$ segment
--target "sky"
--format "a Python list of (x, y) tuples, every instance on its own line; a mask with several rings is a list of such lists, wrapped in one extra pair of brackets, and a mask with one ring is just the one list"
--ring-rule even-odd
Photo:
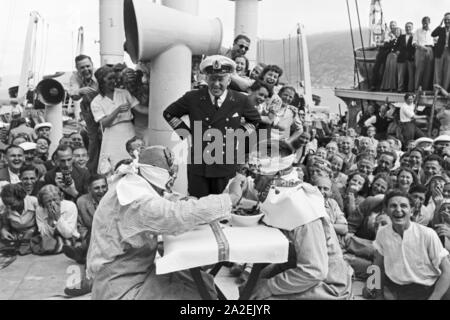
[[(99, 41), (98, 0), (0, 0), (0, 77), (20, 74), (26, 33), (30, 12), (34, 10), (39, 12), (44, 21), (44, 25), (48, 24), (48, 47), (38, 52), (45, 53), (45, 58), (38, 58), (37, 66), (43, 74), (52, 74), (57, 71), (65, 71), (72, 70), (76, 47), (77, 31), (80, 26), (84, 26), (85, 36), (85, 52), (93, 57), (95, 65), (99, 64)], [(295, 33), (297, 23), (302, 23), (307, 34), (311, 34), (344, 30), (349, 30), (349, 24), (345, 0), (261, 0), (259, 4), (259, 22), (258, 37), (263, 38), (282, 38)], [(382, 4), (386, 20), (396, 20), (401, 25), (411, 20), (418, 26), (423, 15), (429, 15), (432, 20), (432, 27), (437, 26), (442, 19), (444, 13), (450, 11), (450, 5), (448, 0), (434, 0), (428, 3), (422, 0), (383, 0)], [(234, 2), (227, 0), (200, 0), (199, 15), (212, 18), (219, 17), (224, 25), (224, 46), (230, 46), (234, 35)], [(358, 0), (362, 27), (368, 27), (370, 0)], [(357, 28), (357, 19), (355, 7), (355, 0), (349, 0), (352, 12), (353, 26)], [(38, 45), (45, 43), (44, 36), (40, 33)]]

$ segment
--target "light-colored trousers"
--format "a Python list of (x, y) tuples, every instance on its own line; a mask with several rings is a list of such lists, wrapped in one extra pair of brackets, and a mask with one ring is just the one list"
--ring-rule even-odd
[(436, 58), (435, 61), (435, 72), (434, 83), (437, 84), (441, 85), (445, 90), (450, 90), (450, 49), (445, 49), (443, 54), (442, 54), (441, 58)]
[(417, 47), (415, 55), (415, 90), (417, 90), (421, 85), (423, 90), (430, 89), (432, 84), (433, 68), (434, 55), (432, 47), (424, 47), (426, 48)]

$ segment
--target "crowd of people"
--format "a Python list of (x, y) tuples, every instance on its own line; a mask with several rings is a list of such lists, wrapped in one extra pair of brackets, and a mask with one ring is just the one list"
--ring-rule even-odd
[[(25, 113), (17, 113), (4, 140), (3, 166), (0, 170), (1, 192), (0, 233), (1, 253), (46, 255), (64, 253), (67, 257), (86, 267), (86, 275), (79, 287), (64, 289), (67, 295), (80, 295), (92, 291), (93, 299), (190, 299), (199, 297), (188, 274), (181, 272), (165, 276), (155, 274), (155, 258), (162, 252), (160, 236), (177, 234), (191, 230), (197, 225), (230, 219), (231, 212), (245, 198), (259, 204), (267, 216), (284, 214), (283, 223), (270, 225), (282, 230), (291, 243), (289, 262), (282, 265), (271, 265), (264, 270), (252, 295), (252, 299), (351, 299), (352, 278), (368, 279), (368, 267), (378, 265), (382, 271), (381, 288), (367, 287), (364, 294), (368, 298), (383, 297), (389, 299), (440, 299), (449, 297), (450, 269), (448, 254), (450, 247), (450, 136), (442, 135), (433, 140), (422, 135), (416, 140), (414, 97), (408, 94), (400, 110), (399, 130), (390, 135), (383, 121), (387, 106), (368, 112), (357, 131), (341, 123), (312, 122), (308, 120), (304, 100), (293, 86), (279, 84), (284, 71), (276, 65), (257, 64), (251, 72), (246, 54), (251, 44), (250, 39), (240, 34), (235, 40), (232, 49), (222, 55), (206, 57), (200, 64), (201, 78), (195, 76), (194, 89), (169, 106), (161, 116), (181, 137), (191, 142), (192, 159), (196, 159), (195, 150), (224, 155), (222, 160), (209, 165), (201, 156), (199, 162), (188, 163), (188, 198), (170, 191), (177, 176), (177, 158), (164, 146), (146, 146), (144, 135), (148, 113), (148, 75), (144, 69), (134, 70), (122, 65), (100, 67), (95, 73), (91, 58), (83, 55), (76, 58), (76, 71), (72, 78), (69, 93), (74, 100), (81, 100), (82, 129), (58, 141), (49, 141), (52, 125), (38, 120), (33, 125)], [(201, 123), (200, 129), (217, 129), (225, 135), (230, 130), (244, 129), (250, 135), (268, 131), (266, 143), (259, 137), (281, 160), (277, 165), (267, 164), (274, 155), (264, 154), (249, 145), (227, 148), (230, 141), (224, 138), (222, 150), (210, 149), (210, 140), (195, 141), (196, 121)], [(270, 188), (292, 189), (287, 212), (271, 209), (266, 200), (274, 195)], [(318, 211), (304, 213), (292, 194), (315, 200)], [(232, 274), (246, 280), (246, 265), (229, 265)], [(204, 279), (213, 295), (217, 297), (211, 276), (203, 272)], [(238, 162), (234, 152), (242, 148), (246, 150), (244, 162)], [(51, 156), (48, 151), (54, 142), (59, 145)], [(189, 125), (181, 119), (189, 114)], [(450, 26), (450, 14), (444, 22)]]
[(372, 90), (378, 90), (396, 92), (415, 92), (419, 90), (433, 90), (433, 83), (446, 90), (450, 90), (450, 48), (449, 43), (450, 21), (450, 13), (446, 13), (440, 25), (431, 31), (431, 19), (428, 17), (424, 17), (421, 22), (421, 27), (414, 30), (414, 22), (406, 22), (404, 30), (394, 21), (390, 22), (388, 33), (384, 37), (383, 43), (379, 48), (373, 72), (373, 79), (369, 79)]

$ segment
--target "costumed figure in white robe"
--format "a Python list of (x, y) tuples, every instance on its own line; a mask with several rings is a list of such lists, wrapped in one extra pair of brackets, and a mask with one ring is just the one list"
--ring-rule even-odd
[(289, 239), (294, 249), (288, 263), (283, 265), (269, 265), (262, 273), (251, 298), (257, 300), (269, 299), (284, 300), (350, 299), (353, 270), (345, 261), (336, 234), (325, 209), (323, 197), (318, 189), (299, 180), (297, 172), (291, 167), (296, 155), (290, 155), (290, 151), (281, 147), (277, 156), (273, 156), (273, 149), (278, 147), (278, 143), (271, 142), (271, 156), (265, 156), (258, 154), (250, 156), (250, 163), (255, 162), (257, 168), (256, 177), (253, 182), (249, 183), (248, 189), (256, 192), (261, 204), (260, 209), (265, 215), (263, 222), (267, 225), (281, 229)]
[[(145, 149), (131, 166), (118, 168), (124, 175), (114, 182), (109, 191), (102, 199), (95, 214), (92, 229), (91, 242), (87, 259), (87, 278), (93, 279), (92, 300), (127, 299), (160, 300), (200, 299), (200, 295), (188, 272), (180, 272), (163, 275), (155, 275), (155, 260), (157, 253), (158, 235), (177, 235), (191, 230), (200, 225), (230, 219), (232, 206), (237, 203), (241, 196), (234, 193), (206, 197), (199, 200), (174, 200), (167, 192), (173, 182), (176, 170), (172, 153), (164, 147), (155, 146)], [(202, 273), (203, 277), (211, 297), (217, 297), (212, 276)]]

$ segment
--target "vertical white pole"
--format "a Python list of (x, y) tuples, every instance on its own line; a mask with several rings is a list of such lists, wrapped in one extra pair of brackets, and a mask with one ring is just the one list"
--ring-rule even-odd
[(251, 40), (251, 44), (249, 52), (247, 52), (246, 57), (249, 59), (251, 67), (255, 66), (257, 62), (257, 52), (258, 30), (258, 16), (259, 0), (231, 0), (235, 2), (235, 37), (241, 34), (248, 36)]
[(51, 156), (57, 148), (59, 144), (59, 142), (63, 136), (63, 130), (62, 103), (55, 105), (47, 105), (45, 111), (45, 117), (46, 121), (52, 123), (52, 128), (50, 132), (50, 138), (51, 142), (49, 153)]
[[(192, 57), (192, 51), (185, 45), (175, 45), (153, 59), (151, 63), (150, 90), (149, 123), (149, 133), (147, 139), (148, 145), (161, 145), (166, 146), (175, 151), (176, 155), (180, 162), (178, 177), (173, 190), (183, 194), (187, 194), (187, 168), (185, 164), (187, 160), (187, 146), (186, 141), (182, 143), (167, 123), (163, 117), (163, 112), (169, 105), (177, 100), (191, 89)], [(195, 15), (198, 15), (198, 0), (163, 0), (162, 4), (168, 7)]]
[[(306, 36), (303, 25), (299, 24), (298, 27), (298, 33), (301, 39), (301, 45), (302, 57), (301, 61), (302, 65), (302, 69), (305, 74), (301, 75), (304, 80), (304, 91), (305, 89), (304, 96), (306, 106), (310, 108), (314, 106), (312, 95), (313, 95), (312, 90), (312, 85), (310, 72), (309, 55)], [(310, 112), (309, 108), (306, 112)]]
[(125, 39), (123, 17), (123, 0), (100, 0), (100, 45), (101, 65), (122, 63), (124, 59), (124, 45)]

